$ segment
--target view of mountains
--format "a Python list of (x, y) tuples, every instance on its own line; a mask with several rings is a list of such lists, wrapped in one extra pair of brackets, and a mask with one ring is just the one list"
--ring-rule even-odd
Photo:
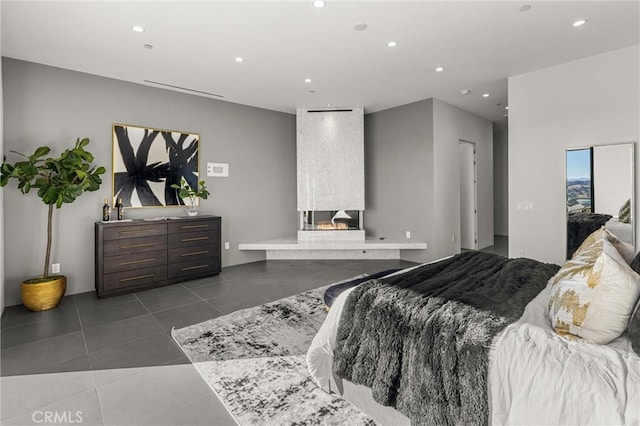
[[(574, 178), (567, 180), (567, 208), (571, 211), (576, 211), (591, 212), (591, 178)], [(583, 206), (582, 210), (577, 205)]]

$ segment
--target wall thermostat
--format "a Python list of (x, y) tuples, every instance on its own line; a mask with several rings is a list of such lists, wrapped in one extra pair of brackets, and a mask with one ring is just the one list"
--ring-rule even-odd
[(207, 163), (207, 176), (212, 177), (229, 177), (229, 163)]

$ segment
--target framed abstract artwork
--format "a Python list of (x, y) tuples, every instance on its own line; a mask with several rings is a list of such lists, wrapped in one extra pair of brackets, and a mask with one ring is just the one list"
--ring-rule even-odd
[(125, 207), (168, 207), (185, 205), (185, 201), (178, 196), (178, 191), (170, 186), (173, 184), (180, 184), (183, 177), (192, 188), (198, 187), (198, 162), (199, 134), (170, 130), (149, 128), (120, 124), (113, 124), (112, 134), (113, 142), (113, 201), (120, 199)]

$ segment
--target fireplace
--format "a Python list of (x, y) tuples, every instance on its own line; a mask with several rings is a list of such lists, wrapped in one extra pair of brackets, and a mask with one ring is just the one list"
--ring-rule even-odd
[(355, 240), (359, 241), (364, 240), (363, 211), (357, 210), (340, 210), (310, 211), (299, 211), (298, 240), (310, 242), (315, 241)]
[(411, 249), (426, 249), (426, 243), (384, 240), (372, 237), (366, 239), (363, 218), (365, 203), (364, 158), (364, 111), (362, 107), (333, 109), (313, 109), (297, 108), (296, 113), (297, 210), (298, 214), (297, 238), (286, 238), (239, 245), (240, 250), (266, 250), (266, 259), (400, 259), (400, 250)]
[(297, 109), (297, 138), (296, 145), (297, 181), (298, 239), (305, 242), (346, 240), (353, 241), (363, 241), (365, 237), (363, 221), (364, 202), (364, 115), (362, 107), (335, 109)]
[(299, 231), (338, 231), (363, 230), (362, 218), (363, 212), (356, 210), (335, 210), (333, 211), (303, 211), (299, 212)]

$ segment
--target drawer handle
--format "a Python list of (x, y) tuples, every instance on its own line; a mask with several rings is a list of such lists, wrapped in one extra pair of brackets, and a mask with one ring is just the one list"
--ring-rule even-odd
[(147, 258), (145, 259), (137, 260), (122, 262), (118, 263), (121, 265), (128, 265), (132, 264), (148, 262), (156, 260), (153, 258)]
[(152, 228), (143, 228), (145, 229), (140, 229), (125, 231), (119, 231), (120, 234), (136, 233), (146, 231), (151, 231), (154, 229)]
[(181, 271), (187, 271), (191, 270), (204, 268), (208, 267), (208, 264), (204, 265), (201, 265), (189, 267), (183, 268), (181, 268)]
[(196, 255), (205, 254), (209, 252), (208, 250), (204, 250), (206, 251), (201, 251), (186, 253), (181, 254), (181, 257), (193, 256)]
[(132, 277), (120, 279), (120, 282), (124, 282), (141, 279), (153, 277), (157, 274), (145, 274), (147, 275), (143, 275)]
[(202, 240), (206, 240), (210, 238), (208, 237), (204, 236), (206, 237), (197, 237), (191, 238), (181, 239), (181, 242), (197, 241)]
[(132, 244), (130, 245), (120, 246), (121, 249), (126, 249), (130, 248), (143, 247), (152, 246), (156, 244), (157, 243), (142, 243), (140, 244)]
[(203, 224), (201, 225), (191, 225), (181, 226), (181, 229), (188, 229), (203, 228), (207, 228), (210, 226), (207, 224)]

